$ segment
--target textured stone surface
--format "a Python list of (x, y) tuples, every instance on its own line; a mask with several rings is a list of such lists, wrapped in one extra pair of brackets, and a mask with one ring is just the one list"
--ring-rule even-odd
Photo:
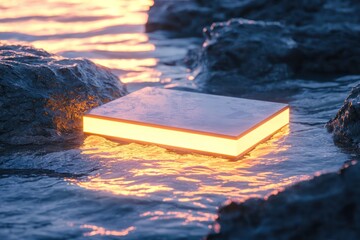
[(119, 97), (127, 93), (125, 86), (106, 68), (98, 66), (86, 59), (71, 59), (63, 58), (29, 46), (13, 45), (0, 45), (0, 145), (8, 144), (17, 145), (48, 143), (52, 141), (60, 141), (81, 132), (82, 123), (81, 118), (83, 113), (89, 109)]
[(216, 18), (214, 19), (212, 10), (205, 6), (202, 6), (195, 1), (191, 0), (183, 0), (180, 5), (178, 1), (171, 0), (169, 1), (156, 1), (153, 7), (150, 8), (148, 21), (146, 25), (146, 32), (152, 32), (158, 30), (164, 30), (172, 32), (178, 34), (189, 36), (201, 36), (203, 27), (210, 24), (214, 21), (226, 20), (222, 18)]
[(360, 84), (351, 90), (350, 94), (345, 100), (343, 106), (339, 110), (334, 118), (327, 123), (326, 126), (329, 132), (333, 133), (335, 143), (346, 144), (352, 144), (356, 146), (360, 145)]
[(296, 1), (236, 0), (232, 1), (202, 0), (187, 0), (180, 3), (175, 0), (165, 1), (157, 0), (150, 10), (147, 31), (164, 30), (169, 30), (181, 36), (200, 36), (202, 29), (205, 39), (203, 46), (199, 51), (190, 51), (185, 61), (192, 70), (198, 85), (202, 91), (214, 93), (241, 96), (243, 92), (249, 92), (254, 86), (257, 90), (261, 84), (297, 78), (317, 78), (327, 76), (336, 76), (346, 74), (360, 74), (360, 54), (360, 2), (351, 0), (340, 1), (336, 0), (318, 0), (314, 1), (302, 0)]
[(204, 29), (206, 39), (198, 55), (193, 53), (189, 56), (191, 67), (197, 72), (196, 83), (205, 91), (226, 94), (240, 95), (242, 91), (250, 91), (254, 84), (262, 84), (268, 82), (273, 82), (300, 77), (348, 74), (356, 74), (360, 73), (360, 26), (355, 24), (337, 24), (313, 25), (301, 27), (287, 27), (279, 23), (273, 22), (256, 21), (241, 19), (232, 19), (226, 22), (215, 23)]
[(214, 22), (225, 21), (231, 18), (245, 18), (255, 20), (278, 21), (287, 25), (301, 26), (311, 24), (336, 23), (342, 22), (345, 23), (355, 23), (360, 21), (360, 16), (358, 13), (360, 10), (360, 5), (359, 1), (353, 0), (346, 0), (342, 1), (334, 0), (299, 0), (295, 1), (281, 0), (204, 0), (182, 0), (180, 5), (178, 0), (155, 0), (154, 5), (150, 10), (148, 22), (146, 28), (149, 32), (157, 30), (169, 30), (184, 36), (200, 36), (202, 28)]
[(270, 196), (267, 200), (261, 199), (250, 199), (242, 203), (232, 203), (220, 209), (213, 232), (208, 235), (206, 239), (220, 239), (273, 240), (304, 239), (315, 240), (342, 239), (353, 240), (360, 239), (360, 166), (353, 161), (346, 164), (344, 168), (337, 173), (324, 174), (309, 181), (299, 183), (275, 195)]
[(286, 79), (292, 75), (292, 71), (287, 62), (289, 57), (297, 46), (296, 42), (292, 39), (289, 31), (285, 29), (283, 25), (273, 22), (254, 21), (242, 19), (233, 19), (227, 22), (215, 23), (210, 27), (205, 29), (205, 33), (206, 39), (201, 51), (198, 64), (200, 74), (197, 77), (196, 81), (199, 86), (210, 92), (237, 92), (248, 89), (256, 82), (271, 82)]

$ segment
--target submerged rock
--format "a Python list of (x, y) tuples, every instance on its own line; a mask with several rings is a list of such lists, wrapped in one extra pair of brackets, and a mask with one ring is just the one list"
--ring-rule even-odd
[(0, 146), (5, 144), (18, 145), (48, 143), (52, 141), (60, 141), (82, 131), (82, 124), (81, 117), (84, 112), (92, 108), (124, 95), (127, 93), (125, 86), (108, 69), (96, 65), (87, 59), (70, 59), (51, 54), (39, 49), (28, 46), (14, 45), (0, 45)]
[(355, 0), (346, 0), (342, 1), (334, 0), (299, 0), (295, 1), (281, 0), (233, 0), (229, 1), (209, 0), (183, 0), (180, 5), (178, 0), (155, 0), (149, 12), (149, 16), (146, 28), (148, 32), (159, 30), (173, 31), (182, 36), (200, 36), (202, 28), (214, 22), (225, 21), (231, 18), (245, 18), (255, 20), (278, 21), (287, 25), (301, 26), (311, 24), (336, 23), (360, 23), (360, 2)]
[(232, 19), (226, 22), (215, 23), (203, 30), (206, 39), (200, 52), (196, 57), (197, 63), (192, 65), (197, 73), (196, 82), (205, 91), (226, 94), (234, 94), (249, 91), (254, 84), (260, 84), (293, 78), (319, 75), (360, 74), (360, 25), (350, 24), (315, 25), (300, 27), (287, 27), (279, 23), (273, 22), (256, 21), (241, 19)]
[(341, 144), (351, 144), (359, 147), (360, 141), (360, 84), (352, 89), (349, 95), (345, 100), (343, 105), (337, 113), (335, 117), (326, 124), (326, 128), (327, 128), (329, 132), (333, 133), (334, 139), (335, 142)]
[(261, 199), (251, 199), (241, 203), (232, 203), (220, 209), (213, 232), (206, 237), (210, 240), (219, 239), (231, 239), (262, 240), (312, 239), (316, 240), (341, 239), (353, 240), (360, 239), (360, 164), (355, 164), (355, 162), (351, 162), (337, 173), (324, 174), (309, 181), (299, 183), (275, 195), (270, 196), (267, 200)]

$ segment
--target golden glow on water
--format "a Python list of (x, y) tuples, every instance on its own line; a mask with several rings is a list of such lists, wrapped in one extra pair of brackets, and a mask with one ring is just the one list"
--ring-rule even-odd
[(38, 48), (43, 48), (45, 47), (47, 51), (60, 53), (64, 51), (86, 51), (90, 49), (93, 51), (98, 51), (121, 52), (142, 52), (151, 51), (155, 50), (155, 46), (153, 44), (141, 42), (133, 42), (133, 40), (123, 41), (114, 41), (112, 42), (104, 37), (103, 39), (99, 39), (99, 42), (93, 42), (92, 38), (86, 39), (65, 39), (61, 41), (56, 39), (52, 40), (44, 40), (36, 41), (32, 42), (32, 45)]
[[(287, 160), (286, 155), (282, 155), (290, 146), (284, 143), (289, 133), (289, 127), (285, 126), (269, 140), (260, 144), (247, 155), (237, 161), (233, 161), (219, 157), (207, 156), (199, 154), (182, 154), (156, 146), (132, 143), (122, 144), (97, 136), (87, 136), (80, 150), (87, 161), (96, 162), (100, 167), (87, 177), (69, 179), (75, 186), (104, 195), (109, 195), (116, 200), (122, 197), (140, 199), (155, 203), (157, 210), (149, 209), (139, 213), (139, 217), (154, 221), (178, 219), (185, 224), (213, 221), (216, 216), (214, 209), (226, 199), (243, 199), (254, 196), (262, 196), (273, 189), (278, 189), (301, 179), (301, 177), (286, 178), (272, 170), (275, 164)], [(153, 0), (93, 0), (89, 1), (79, 0), (13, 0), (11, 1), (0, 1), (1, 17), (0, 31), (10, 43), (25, 41), (50, 52), (72, 57), (85, 57), (114, 70), (126, 82), (158, 82), (163, 74), (154, 68), (159, 61), (152, 55), (156, 47), (143, 32), (147, 16), (146, 11), (153, 4)], [(80, 227), (88, 230), (84, 235), (97, 237), (106, 236), (122, 237), (137, 231), (134, 226), (111, 229), (92, 224), (84, 224)], [(161, 209), (166, 202), (175, 209)], [(267, 166), (262, 169), (255, 169), (259, 166)], [(194, 80), (193, 76), (189, 76), (189, 80)]]
[(173, 189), (164, 185), (158, 185), (147, 183), (137, 183), (133, 181), (129, 181), (122, 177), (116, 178), (110, 177), (112, 178), (99, 178), (95, 176), (90, 178), (85, 182), (79, 182), (78, 185), (85, 188), (90, 189), (106, 189), (112, 193), (117, 195), (128, 196), (142, 197), (146, 197), (154, 193), (164, 191), (172, 191)]
[[(151, 221), (166, 221), (170, 219), (177, 219), (185, 225), (192, 223), (199, 224), (213, 221), (216, 217), (216, 213), (211, 209), (216, 207), (226, 199), (241, 200), (251, 197), (260, 197), (267, 193), (298, 181), (303, 176), (286, 178), (276, 173), (271, 171), (271, 165), (288, 159), (276, 157), (287, 150), (289, 146), (284, 143), (289, 133), (289, 126), (285, 126), (269, 140), (260, 144), (247, 155), (237, 161), (233, 161), (219, 157), (209, 156), (198, 154), (187, 154), (174, 152), (154, 145), (145, 145), (134, 143), (127, 144), (111, 141), (99, 136), (87, 136), (81, 148), (82, 153), (90, 161), (97, 161), (102, 167), (95, 175), (86, 178), (68, 180), (78, 186), (90, 190), (121, 197), (145, 199), (151, 201), (159, 201), (170, 204), (175, 203), (187, 209), (200, 209), (198, 210), (149, 210), (140, 214), (141, 217)], [(252, 170), (258, 165), (270, 165), (266, 171)], [(218, 203), (219, 198), (224, 200)]]
[[(20, 19), (15, 22), (9, 22), (0, 25), (0, 31), (5, 32), (12, 32), (15, 28), (18, 33), (29, 34), (35, 36), (70, 33), (80, 33), (94, 31), (108, 26), (131, 25), (143, 25), (147, 20), (147, 9), (152, 5), (152, 1), (105, 0), (106, 2), (100, 0), (92, 1), (86, 1), (86, 4), (82, 1), (61, 0), (57, 1), (33, 1), (21, 0), (23, 1), (3, 1), (0, 6), (5, 9), (2, 13), (2, 18), (15, 18)], [(20, 17), (39, 16), (48, 17), (47, 22), (41, 19), (31, 18), (26, 18), (21, 22)], [(66, 25), (66, 21), (61, 19), (71, 18), (72, 22)], [(83, 21), (90, 17), (96, 18), (96, 21)], [(16, 7), (17, 12), (11, 11), (6, 11), (7, 8), (12, 9)], [(26, 27), (18, 27), (26, 25)], [(13, 5), (14, 2), (17, 4)]]
[(160, 77), (162, 74), (162, 73), (154, 69), (148, 69), (147, 71), (139, 72), (131, 72), (121, 76), (121, 81), (125, 82), (123, 83), (138, 82), (145, 82), (143, 81), (150, 82), (158, 82), (160, 81)]
[(89, 237), (98, 235), (103, 236), (113, 236), (120, 237), (128, 235), (128, 234), (136, 229), (136, 228), (132, 226), (123, 230), (119, 231), (115, 230), (108, 230), (102, 227), (97, 226), (95, 225), (85, 224), (81, 226), (81, 228), (85, 229), (89, 229), (92, 231), (88, 232), (87, 232), (83, 235)]
[(182, 149), (187, 149), (235, 157), (245, 153), (262, 141), (277, 131), (282, 127), (289, 123), (289, 109), (287, 109), (268, 120), (237, 139), (231, 139), (222, 137), (205, 135), (197, 133), (185, 132), (179, 130), (165, 129), (160, 127), (148, 125), (146, 126), (141, 124), (122, 122), (114, 120), (104, 119), (99, 118), (88, 115), (83, 117), (83, 128), (84, 132), (89, 133), (96, 134), (123, 139), (128, 139), (174, 147)]
[[(264, 157), (276, 149), (283, 151), (287, 150), (286, 144), (278, 149), (278, 145), (288, 133), (288, 127), (285, 128), (268, 141), (260, 145), (249, 154), (239, 161), (231, 161), (227, 159), (197, 154), (180, 154), (157, 146), (132, 143), (128, 144), (121, 144), (96, 136), (87, 136), (81, 151), (92, 159), (99, 159), (106, 169), (104, 173), (100, 173), (87, 179), (75, 182), (78, 186), (88, 189), (107, 192), (118, 195), (137, 197), (157, 197), (165, 201), (171, 201), (186, 202), (193, 205), (201, 206), (212, 201), (203, 197), (207, 195), (221, 195), (237, 199), (256, 195), (260, 192), (272, 190), (292, 183), (296, 178), (284, 179), (278, 182), (270, 181), (275, 175), (272, 171), (252, 173), (249, 169), (257, 164), (256, 158)], [(119, 165), (127, 167), (117, 172), (116, 168)]]
[[(28, 42), (35, 47), (44, 49), (49, 52), (72, 57), (86, 57), (101, 65), (113, 69), (123, 82), (159, 82), (161, 73), (155, 69), (157, 61), (148, 54), (155, 51), (155, 47), (144, 32), (144, 25), (148, 19), (147, 12), (149, 7), (153, 4), (153, 0), (94, 0), (90, 1), (76, 0), (49, 0), (45, 1), (39, 0), (30, 1), (26, 0), (0, 1), (1, 17), (5, 21), (0, 24), (0, 32), (9, 33), (13, 38), (7, 38), (5, 42), (14, 43), (21, 43)], [(135, 58), (132, 53), (140, 54)]]
[(142, 33), (127, 33), (123, 34), (107, 34), (98, 36), (94, 36), (85, 38), (66, 38), (61, 40), (57, 39), (41, 40), (31, 42), (35, 47), (42, 48), (45, 46), (46, 50), (52, 52), (73, 51), (85, 51), (90, 50), (123, 52), (134, 52), (151, 51), (155, 50), (155, 45), (148, 43), (148, 36)]
[(2, 18), (16, 18), (34, 16), (34, 12), (38, 16), (71, 16), (76, 14), (88, 16), (88, 12), (97, 16), (122, 16), (126, 12), (146, 12), (153, 3), (153, 0), (138, 0), (134, 1), (128, 0), (112, 0), (100, 1), (98, 0), (86, 1), (84, 5), (84, 0), (47, 0), (45, 1), (14, 0), (10, 1), (2, 1), (0, 6), (4, 9), (19, 9), (16, 13), (9, 11), (2, 11)]
[[(126, 70), (131, 71), (135, 71), (139, 72), (147, 70), (146, 69), (146, 67), (152, 67), (156, 65), (157, 61), (155, 58), (149, 58), (147, 59), (93, 59), (94, 62), (101, 65), (109, 67), (109, 68)], [(123, 78), (122, 81), (124, 82)]]
[(151, 212), (149, 211), (142, 214), (141, 213), (141, 217), (150, 217), (150, 220), (168, 219), (179, 218), (177, 219), (182, 219), (184, 220), (183, 224), (185, 224), (195, 222), (207, 222), (214, 221), (217, 215), (213, 214), (200, 212), (190, 212), (192, 211), (186, 212), (182, 212), (170, 211), (166, 212), (162, 211), (157, 211)]
[[(91, 22), (78, 20), (75, 24), (65, 24), (62, 22), (57, 22), (53, 20), (48, 21), (47, 24), (43, 24), (43, 21), (39, 20), (27, 20), (26, 23), (29, 26), (25, 28), (19, 28), (19, 24), (25, 23), (20, 21), (0, 25), (0, 32), (10, 32), (15, 30), (13, 29), (18, 29), (17, 33), (25, 34), (29, 34), (33, 36), (54, 35), (80, 33), (86, 33), (103, 29), (111, 25), (123, 25), (127, 24), (132, 25), (139, 25), (144, 23), (147, 19), (147, 13), (140, 13), (131, 15), (131, 18), (122, 18), (114, 17), (110, 19), (108, 15), (107, 18), (103, 20), (91, 21)], [(80, 20), (82, 16), (78, 16)]]

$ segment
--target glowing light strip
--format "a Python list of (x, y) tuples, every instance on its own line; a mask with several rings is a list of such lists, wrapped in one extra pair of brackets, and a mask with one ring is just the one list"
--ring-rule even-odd
[(90, 133), (127, 140), (133, 140), (148, 143), (158, 144), (175, 148), (186, 149), (232, 157), (236, 157), (245, 154), (253, 148), (259, 143), (269, 137), (284, 126), (289, 123), (289, 108), (286, 109), (264, 122), (260, 125), (241, 136), (237, 139), (233, 139), (215, 136), (205, 135), (197, 133), (185, 132), (178, 130), (166, 129), (157, 127), (117, 121), (115, 120), (103, 119), (85, 115), (83, 118), (83, 129), (85, 133)]
[(267, 121), (266, 121), (256, 128), (252, 130), (237, 140), (237, 149), (238, 155), (242, 155), (246, 153), (252, 149), (259, 143), (263, 141), (268, 139), (270, 137), (277, 131), (289, 123), (289, 118), (290, 112), (289, 108), (286, 108), (286, 109), (278, 114)]

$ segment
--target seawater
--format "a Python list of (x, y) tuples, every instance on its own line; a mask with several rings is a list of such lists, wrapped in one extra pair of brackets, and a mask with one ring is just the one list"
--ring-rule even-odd
[[(288, 102), (291, 107), (291, 123), (268, 141), (261, 144), (246, 156), (235, 161), (221, 158), (192, 154), (177, 153), (157, 146), (119, 143), (96, 136), (88, 136), (76, 145), (31, 147), (10, 149), (0, 156), (0, 239), (199, 239), (211, 230), (218, 207), (232, 200), (241, 201), (251, 197), (263, 197), (282, 188), (321, 173), (337, 170), (344, 162), (356, 158), (335, 146), (330, 135), (324, 130), (324, 125), (336, 112), (352, 86), (356, 85), (356, 75), (336, 79), (308, 80), (295, 79), (267, 86), (268, 90), (261, 89), (261, 96), (257, 93), (248, 93), (250, 98), (272, 99), (276, 90), (281, 89), (280, 100)], [(149, 7), (153, 4), (151, 0), (95, 0), (91, 1), (69, 0), (21, 0), (17, 1), (1, 1), (0, 6), (0, 40), (4, 42), (29, 44), (66, 57), (85, 57), (109, 68), (127, 84), (130, 92), (145, 86), (197, 88), (189, 71), (179, 63), (189, 48), (199, 46), (202, 40), (190, 38), (169, 39), (162, 33), (145, 34), (144, 27)]]

